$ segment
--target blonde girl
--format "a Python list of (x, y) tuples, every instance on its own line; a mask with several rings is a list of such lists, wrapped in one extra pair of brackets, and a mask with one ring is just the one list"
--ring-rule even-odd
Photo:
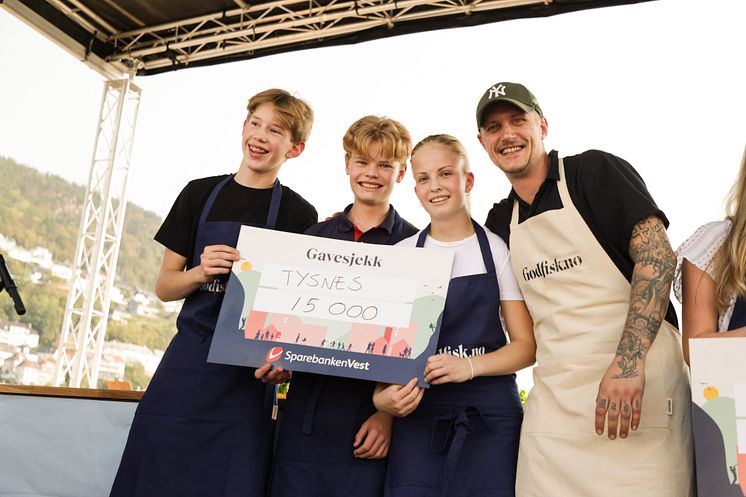
[(689, 362), (689, 338), (746, 337), (746, 153), (745, 149), (738, 176), (729, 193), (726, 204), (726, 219), (709, 223), (702, 226), (677, 249), (680, 265), (674, 287), (677, 298), (682, 302), (683, 318), (683, 343), (685, 358)]
[(403, 245), (449, 249), (455, 254), (445, 308), (441, 321), (437, 355), (429, 358), (424, 372), (425, 380), (432, 386), (426, 390), (416, 387), (416, 378), (405, 385), (378, 385), (373, 401), (379, 409), (400, 417), (395, 420), (384, 495), (393, 497), (462, 496), (513, 497), (519, 434), (522, 417), (522, 409), (514, 373), (534, 362), (535, 348), (531, 319), (513, 273), (507, 248), (503, 241), (470, 218), (468, 197), (475, 181), (465, 150), (458, 140), (448, 135), (431, 135), (415, 146), (411, 161), (417, 197), (430, 216), (431, 223), (425, 230), (399, 243)]

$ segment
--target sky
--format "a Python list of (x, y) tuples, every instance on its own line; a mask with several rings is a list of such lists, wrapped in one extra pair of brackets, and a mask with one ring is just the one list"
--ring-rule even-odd
[[(404, 36), (347, 46), (302, 51), (221, 65), (135, 78), (142, 93), (127, 192), (129, 200), (164, 217), (176, 196), (190, 179), (236, 171), (241, 157), (241, 128), (249, 96), (268, 87), (283, 87), (312, 104), (316, 114), (314, 128), (303, 155), (284, 164), (279, 179), (315, 204), (322, 219), (352, 201), (340, 141), (349, 124), (367, 114), (385, 115), (403, 122), (416, 141), (432, 133), (451, 133), (466, 145), (477, 181), (472, 196), (473, 217), (482, 223), (491, 205), (507, 195), (510, 186), (501, 172), (492, 164), (476, 139), (475, 107), (482, 93), (496, 81), (522, 81), (537, 97), (550, 126), (546, 146), (568, 156), (594, 147), (625, 158), (641, 173), (655, 199), (671, 221), (669, 235), (675, 247), (702, 223), (723, 217), (723, 199), (734, 179), (746, 141), (746, 72), (744, 68), (746, 2), (739, 0), (661, 0), (639, 4), (590, 10), (546, 18), (518, 20)], [(84, 185), (87, 180), (103, 88), (103, 78), (6, 11), (0, 11), (0, 154)], [(393, 194), (392, 202), (407, 219), (423, 228), (428, 218), (413, 194), (414, 183), (409, 173)]]

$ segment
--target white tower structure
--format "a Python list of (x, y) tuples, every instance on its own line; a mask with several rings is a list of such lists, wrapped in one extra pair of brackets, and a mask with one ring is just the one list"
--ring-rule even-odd
[(59, 345), (56, 355), (57, 363), (55, 385), (96, 388), (109, 308), (110, 294), (114, 281), (126, 207), (126, 187), (141, 91), (130, 79), (106, 80), (104, 91), (75, 255), (73, 273), (70, 283)]

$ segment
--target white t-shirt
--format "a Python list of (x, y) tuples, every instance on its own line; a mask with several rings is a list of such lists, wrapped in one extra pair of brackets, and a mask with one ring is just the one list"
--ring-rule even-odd
[[(454, 260), (451, 274), (451, 278), (476, 274), (482, 274), (486, 272), (486, 268), (481, 253), (476, 233), (462, 240), (453, 242), (444, 242), (433, 239), (428, 234), (423, 247), (430, 248), (443, 248), (452, 250), (454, 254)], [(496, 270), (500, 294), (500, 300), (525, 300), (519, 287), (512, 267), (508, 249), (502, 238), (485, 228), (485, 232), (489, 243)], [(396, 245), (415, 247), (421, 231), (416, 234), (400, 241)]]

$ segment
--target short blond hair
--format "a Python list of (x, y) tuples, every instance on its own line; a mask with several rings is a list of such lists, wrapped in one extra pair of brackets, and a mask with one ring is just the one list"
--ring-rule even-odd
[(250, 98), (247, 107), (249, 118), (253, 114), (260, 105), (267, 103), (272, 104), (282, 125), (291, 132), (291, 138), (293, 143), (301, 143), (307, 140), (311, 132), (314, 118), (314, 114), (312, 108), (304, 101), (292, 95), (285, 90), (273, 88), (258, 93)]
[(416, 144), (412, 151), (412, 156), (423, 146), (429, 144), (436, 144), (444, 147), (460, 156), (463, 160), (464, 172), (470, 172), (470, 168), (468, 155), (464, 146), (458, 139), (451, 135), (447, 134), (434, 134), (426, 137)]
[(394, 162), (404, 165), (411, 155), (412, 149), (412, 143), (410, 133), (402, 124), (395, 120), (389, 118), (369, 115), (362, 118), (353, 123), (345, 134), (342, 141), (346, 159), (350, 158), (353, 153), (358, 153), (368, 157), (370, 146), (374, 143), (380, 143), (382, 153)]

